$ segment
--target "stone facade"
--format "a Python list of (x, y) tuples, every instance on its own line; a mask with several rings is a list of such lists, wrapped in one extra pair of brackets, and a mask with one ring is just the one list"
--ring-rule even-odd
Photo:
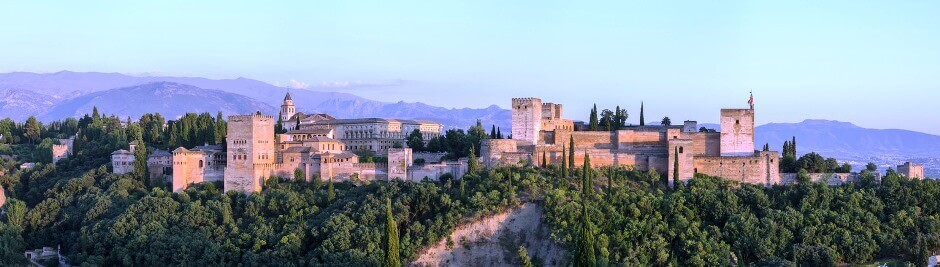
[(291, 120), (294, 116), (296, 112), (296, 108), (289, 93), (286, 94), (280, 109), (279, 117), (282, 122), (286, 122)]
[[(679, 181), (691, 179), (697, 173), (719, 176), (742, 182), (767, 185), (780, 183), (779, 165), (779, 152), (757, 152), (754, 148), (754, 109), (722, 109), (721, 114), (722, 129), (728, 129), (728, 132), (698, 132), (696, 121), (687, 121), (677, 126), (629, 126), (617, 131), (574, 131), (567, 127), (545, 128), (552, 123), (535, 123), (533, 119), (561, 121), (561, 105), (546, 103), (536, 98), (512, 98), (512, 140), (484, 140), (481, 149), (482, 163), (489, 167), (527, 163), (539, 165), (544, 153), (549, 164), (561, 164), (562, 152), (568, 149), (570, 139), (574, 141), (574, 161), (579, 167), (584, 161), (584, 155), (590, 155), (592, 166), (631, 165), (640, 170), (653, 170), (663, 173), (672, 183), (675, 164), (678, 160)], [(543, 107), (536, 110), (531, 107)]]
[(334, 131), (334, 137), (346, 144), (347, 150), (352, 151), (371, 151), (378, 155), (385, 155), (389, 149), (398, 144), (404, 145), (407, 138), (414, 130), (418, 130), (426, 141), (442, 135), (443, 125), (428, 121), (405, 120), (373, 118), (364, 118), (362, 119), (342, 119), (319, 121), (309, 125), (301, 125), (301, 130), (314, 129), (330, 129)]
[[(810, 181), (815, 182), (821, 182), (831, 186), (836, 186), (851, 182), (856, 183), (860, 181), (863, 174), (859, 173), (809, 173)], [(797, 173), (782, 173), (780, 175), (782, 184), (794, 184), (798, 182)], [(876, 181), (880, 182), (882, 175), (881, 173), (872, 173)]]
[(272, 116), (262, 115), (236, 115), (228, 117), (226, 142), (228, 150), (227, 157), (227, 163), (224, 174), (224, 192), (234, 190), (248, 194), (260, 191), (264, 180), (274, 173), (276, 156), (275, 149), (274, 126), (275, 120)]
[(113, 173), (120, 174), (124, 174), (132, 172), (134, 169), (133, 161), (134, 159), (134, 154), (127, 150), (122, 149), (116, 151), (111, 154), (111, 160)]
[(190, 150), (180, 147), (172, 152), (172, 192), (178, 192), (184, 190), (191, 184), (196, 183), (223, 181), (227, 160), (226, 153), (222, 151), (222, 146), (214, 145), (212, 146), (198, 146)]
[(73, 151), (74, 137), (66, 139), (58, 139), (58, 144), (52, 146), (52, 158), (53, 156), (52, 163), (55, 164), (60, 160), (69, 156), (72, 155)]
[(392, 148), (388, 150), (388, 169), (387, 174), (389, 180), (396, 179), (404, 180), (407, 179), (408, 168), (413, 165), (412, 150), (409, 148)]
[(148, 156), (147, 163), (150, 179), (153, 184), (159, 184), (168, 182), (172, 183), (173, 165), (173, 154), (167, 151), (161, 150), (153, 150)]
[(910, 162), (906, 162), (903, 164), (897, 166), (897, 173), (903, 176), (914, 179), (921, 179), (925, 178), (924, 173), (924, 167), (921, 165), (916, 165)]

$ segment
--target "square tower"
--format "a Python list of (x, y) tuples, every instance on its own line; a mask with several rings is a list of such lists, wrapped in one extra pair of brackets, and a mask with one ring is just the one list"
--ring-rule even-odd
[(540, 99), (536, 98), (512, 98), (512, 139), (521, 140), (525, 143), (533, 145), (537, 143), (541, 127), (541, 123), (543, 107)]
[(275, 160), (274, 117), (263, 115), (235, 115), (228, 118), (226, 141), (227, 145), (228, 157), (224, 174), (224, 191), (236, 190), (248, 194), (260, 191), (264, 180), (273, 173)]
[(755, 151), (754, 118), (755, 113), (753, 109), (722, 109), (720, 123), (720, 152), (721, 156), (753, 156)]

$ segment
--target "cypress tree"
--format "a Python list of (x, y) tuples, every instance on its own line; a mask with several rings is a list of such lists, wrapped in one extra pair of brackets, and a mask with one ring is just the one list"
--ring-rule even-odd
[(492, 125), (490, 136), (490, 139), (497, 139), (497, 136), (496, 129), (495, 125)]
[(137, 179), (139, 179), (146, 188), (150, 187), (149, 175), (147, 163), (147, 149), (144, 143), (138, 140), (138, 144), (133, 152), (134, 156), (133, 164), (134, 164), (133, 176)]
[(644, 104), (645, 103), (641, 102), (641, 108), (639, 122), (640, 126), (645, 126), (644, 108)]
[(497, 139), (502, 139), (504, 138), (502, 134), (501, 135), (501, 130), (498, 126), (497, 128)]
[(471, 174), (475, 174), (479, 172), (480, 171), (480, 167), (476, 157), (474, 149), (472, 145), (469, 150), (468, 161), (468, 172)]
[(386, 233), (384, 241), (385, 253), (384, 263), (383, 266), (388, 267), (400, 267), (401, 263), (399, 247), (399, 234), (397, 225), (392, 216), (391, 203), (389, 198), (386, 198)]
[(567, 159), (567, 152), (566, 147), (565, 149), (563, 145), (563, 150), (561, 162), (561, 177), (563, 178), (567, 178), (568, 176), (568, 169), (567, 164), (568, 166)]
[(589, 154), (585, 153), (585, 157), (584, 164), (582, 167), (581, 177), (582, 181), (583, 198), (586, 200), (591, 194), (593, 190), (592, 172)]
[(327, 189), (327, 200), (330, 202), (332, 202), (335, 198), (334, 186), (332, 181), (332, 177), (329, 178)]
[(596, 103), (595, 103), (590, 113), (589, 124), (589, 130), (593, 131), (597, 131), (598, 129), (598, 124), (599, 126), (598, 119), (597, 108)]
[(577, 244), (574, 265), (580, 267), (591, 267), (596, 266), (596, 257), (594, 249), (594, 237), (591, 230), (592, 226), (588, 218), (586, 204), (582, 201), (582, 213), (580, 218), (579, 231), (579, 241)]
[(678, 188), (679, 183), (681, 183), (680, 179), (679, 178), (679, 158), (678, 147), (676, 147), (675, 150), (674, 164), (673, 169), (674, 167), (673, 174), (673, 179), (674, 185), (673, 183), (674, 188)]
[(569, 165), (568, 167), (573, 173), (575, 169), (574, 158), (574, 143), (573, 136), (570, 136), (569, 145), (568, 153), (569, 151), (568, 163)]
[(796, 157), (797, 151), (796, 140), (794, 135), (792, 138), (792, 141), (790, 145), (791, 147), (791, 155), (795, 157)]

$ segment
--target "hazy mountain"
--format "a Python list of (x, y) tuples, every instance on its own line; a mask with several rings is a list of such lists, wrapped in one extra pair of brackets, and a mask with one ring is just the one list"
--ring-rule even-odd
[(782, 147), (782, 143), (796, 136), (798, 153), (806, 153), (812, 151), (828, 154), (837, 155), (868, 154), (904, 154), (912, 157), (925, 156), (940, 156), (940, 136), (906, 130), (890, 129), (883, 130), (862, 128), (851, 123), (826, 120), (806, 120), (799, 123), (771, 123), (757, 127), (756, 131), (757, 145), (761, 146), (766, 143), (770, 143), (773, 148)]
[(17, 121), (25, 121), (30, 115), (43, 114), (47, 112), (49, 108), (62, 101), (60, 98), (25, 90), (15, 89), (0, 89), (0, 117), (4, 118), (8, 117)]
[(156, 82), (146, 84), (91, 93), (70, 99), (56, 106), (41, 118), (45, 120), (55, 120), (67, 117), (76, 117), (91, 113), (94, 107), (98, 107), (99, 112), (110, 115), (116, 115), (122, 118), (128, 117), (137, 118), (146, 113), (160, 112), (163, 116), (169, 119), (174, 119), (188, 112), (199, 113), (208, 112), (214, 115), (220, 110), (225, 114), (249, 114), (258, 111), (268, 114), (274, 114), (277, 110), (270, 105), (244, 96), (218, 90), (204, 89), (190, 85), (167, 82)]
[[(254, 99), (276, 108), (281, 105), (284, 95), (289, 91), (299, 111), (326, 113), (338, 118), (381, 117), (408, 119), (425, 119), (437, 121), (448, 127), (456, 127), (465, 128), (475, 123), (476, 119), (481, 119), (487, 125), (494, 124), (509, 129), (509, 112), (494, 106), (482, 109), (465, 108), (461, 109), (451, 109), (431, 106), (421, 103), (410, 103), (402, 102), (392, 103), (370, 100), (347, 93), (325, 92), (280, 87), (256, 80), (244, 78), (218, 80), (195, 77), (138, 77), (115, 73), (77, 72), (62, 71), (62, 72), (43, 74), (21, 72), (0, 74), (0, 90), (7, 89), (52, 99), (84, 99), (86, 95), (117, 88), (123, 88), (157, 82), (170, 82), (190, 85), (204, 89), (213, 89), (241, 95)], [(37, 115), (46, 120), (54, 120), (74, 115), (69, 111), (75, 111), (73, 100), (68, 107), (57, 107), (60, 101), (37, 102), (36, 107), (29, 109), (0, 111), (0, 116), (15, 118), (24, 118), (30, 115)], [(152, 110), (164, 113), (172, 112), (169, 108)], [(278, 111), (274, 110), (270, 114), (274, 115)]]

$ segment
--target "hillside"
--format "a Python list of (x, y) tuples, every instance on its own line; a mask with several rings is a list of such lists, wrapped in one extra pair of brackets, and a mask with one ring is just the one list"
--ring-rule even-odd
[(98, 107), (99, 111), (106, 114), (113, 114), (123, 118), (127, 117), (138, 118), (142, 115), (148, 113), (159, 112), (169, 119), (173, 119), (188, 113), (197, 113), (208, 112), (214, 115), (220, 111), (224, 114), (245, 114), (260, 111), (267, 114), (272, 114), (276, 112), (275, 108), (265, 103), (240, 95), (216, 90), (204, 89), (189, 85), (169, 82), (156, 82), (146, 84), (91, 93), (70, 99), (56, 106), (41, 118), (48, 121), (66, 117), (75, 117), (90, 113), (94, 107)]

